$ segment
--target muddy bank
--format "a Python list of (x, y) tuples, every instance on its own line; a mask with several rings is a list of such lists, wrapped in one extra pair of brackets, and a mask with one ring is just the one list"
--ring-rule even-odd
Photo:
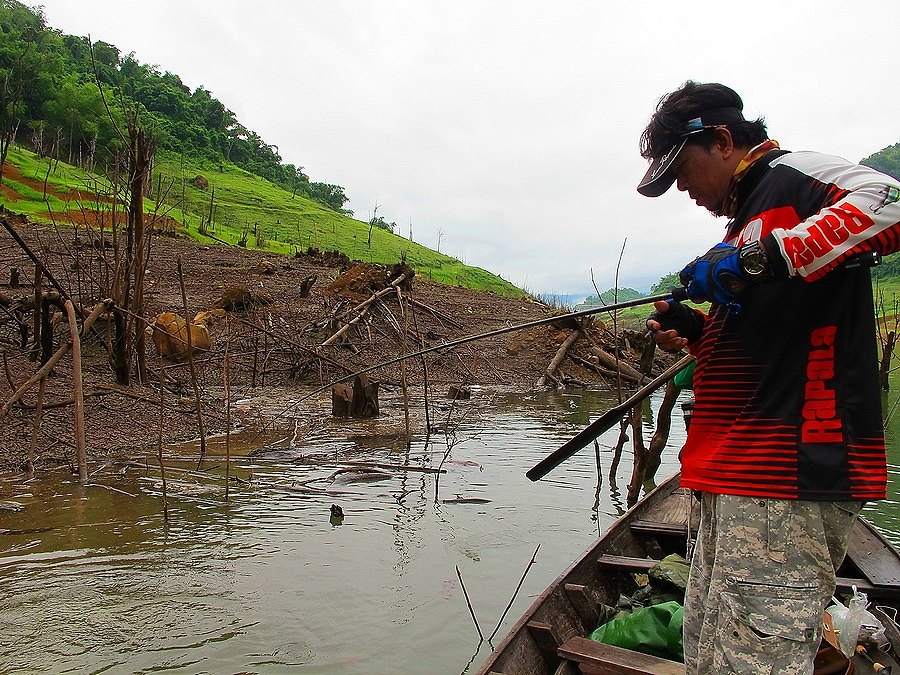
[[(527, 298), (517, 299), (436, 284), (403, 266), (383, 267), (311, 250), (292, 257), (155, 235), (149, 243), (142, 319), (148, 325), (163, 312), (192, 317), (202, 312), (208, 348), (194, 352), (194, 364), (205, 434), (221, 433), (229, 422), (294, 428), (293, 417), (282, 405), (349, 374), (411, 352), (466, 336), (551, 316), (555, 310)], [(451, 388), (463, 391), (474, 385), (530, 391), (543, 378), (541, 387), (616, 387), (620, 377), (609, 374), (617, 359), (624, 364), (622, 385), (634, 389), (628, 368), (637, 368), (644, 343), (639, 331), (614, 335), (602, 319), (562, 322), (490, 338), (369, 372), (386, 396), (401, 392), (404, 384), (418, 392), (416, 398), (446, 398)], [(0, 469), (17, 470), (31, 451), (36, 467), (73, 463), (75, 416), (72, 357), (66, 354), (44, 381), (40, 426), (35, 425), (39, 388), (34, 384), (11, 406), (8, 402), (39, 369), (42, 357), (70, 341), (69, 328), (62, 311), (52, 313), (50, 347), (33, 343), (35, 262), (4, 228), (0, 233), (0, 344), (6, 369), (0, 381), (0, 402), (9, 409), (0, 421)], [(146, 384), (134, 377), (127, 388), (115, 384), (109, 349), (114, 336), (113, 324), (103, 314), (81, 343), (86, 445), (91, 463), (197, 437), (200, 429), (194, 385), (187, 359), (161, 355), (161, 344), (146, 333)], [(90, 229), (33, 225), (8, 213), (4, 216), (64, 292), (87, 311), (108, 295), (107, 281), (115, 252), (107, 234)], [(306, 415), (331, 415), (327, 393), (300, 404)], [(545, 371), (567, 341), (571, 345), (549, 377)], [(244, 401), (237, 409), (225, 406), (226, 383), (233, 401)], [(672, 360), (657, 354), (654, 369), (658, 371)], [(48, 292), (55, 290), (45, 276), (41, 286)], [(177, 270), (180, 261), (186, 304)]]

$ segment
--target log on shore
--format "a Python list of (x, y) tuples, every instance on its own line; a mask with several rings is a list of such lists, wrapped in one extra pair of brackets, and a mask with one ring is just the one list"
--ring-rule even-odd
[(647, 376), (630, 365), (625, 361), (621, 359), (617, 359), (612, 355), (600, 348), (592, 348), (590, 353), (597, 357), (600, 364), (613, 370), (618, 370), (624, 378), (637, 383), (643, 382)]
[(547, 383), (548, 379), (552, 379), (558, 381), (555, 375), (557, 369), (571, 347), (577, 341), (581, 334), (581, 330), (575, 330), (568, 335), (547, 367), (545, 372), (539, 379), (536, 384), (537, 387), (544, 387)]

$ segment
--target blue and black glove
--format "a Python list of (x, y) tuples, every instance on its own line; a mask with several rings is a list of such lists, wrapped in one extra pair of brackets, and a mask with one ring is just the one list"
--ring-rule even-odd
[(691, 300), (696, 303), (709, 302), (726, 305), (733, 303), (735, 296), (742, 292), (751, 283), (743, 271), (738, 248), (727, 243), (719, 243), (702, 256), (697, 258), (683, 269), (679, 275), (680, 280)]

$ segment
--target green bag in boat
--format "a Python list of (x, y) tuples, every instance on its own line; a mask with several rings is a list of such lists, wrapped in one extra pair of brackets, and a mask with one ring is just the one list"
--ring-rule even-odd
[(683, 661), (683, 643), (682, 639), (683, 609), (682, 605), (676, 601), (670, 601), (638, 609), (630, 614), (613, 619), (596, 629), (589, 637), (596, 641), (659, 657)]
[(675, 386), (681, 389), (693, 389), (693, 379), (696, 361), (692, 361), (691, 363), (676, 374), (673, 379)]

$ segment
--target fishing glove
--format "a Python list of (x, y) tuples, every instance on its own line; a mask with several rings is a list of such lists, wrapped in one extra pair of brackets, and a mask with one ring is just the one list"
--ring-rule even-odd
[(741, 266), (739, 249), (729, 244), (719, 243), (702, 256), (695, 259), (680, 272), (679, 278), (691, 300), (696, 303), (709, 301), (715, 304), (731, 305), (736, 295), (745, 289), (750, 283)]
[(687, 339), (689, 343), (695, 342), (701, 335), (704, 323), (704, 315), (699, 311), (672, 300), (668, 300), (668, 310), (661, 312), (656, 310), (650, 314), (648, 320), (653, 320), (659, 323), (661, 331), (675, 330), (679, 336)]

